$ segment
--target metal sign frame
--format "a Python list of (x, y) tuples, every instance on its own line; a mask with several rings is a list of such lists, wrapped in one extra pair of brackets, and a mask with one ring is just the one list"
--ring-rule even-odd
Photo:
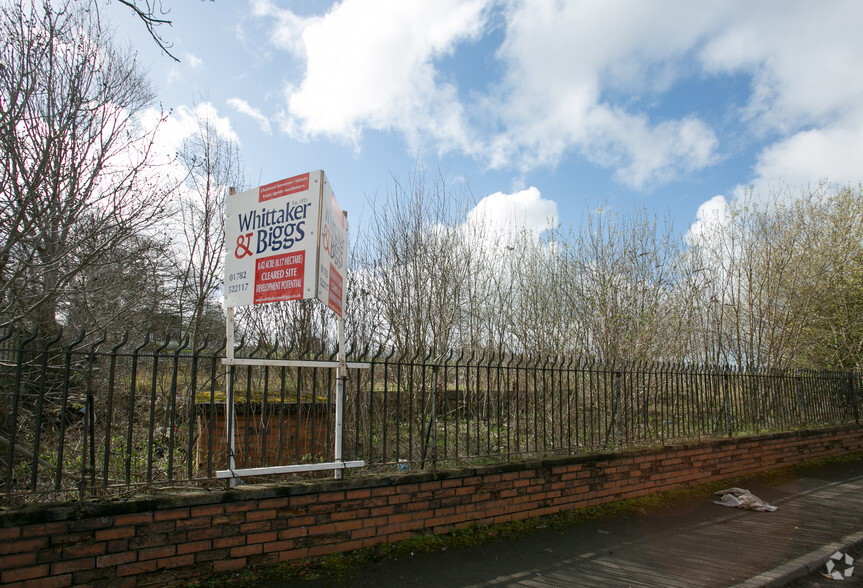
[[(314, 278), (309, 285), (308, 273), (304, 277), (304, 289), (313, 288), (314, 295), (289, 295), (278, 300), (305, 298), (317, 298), (338, 316), (338, 350), (337, 361), (315, 361), (234, 357), (235, 326), (234, 305), (226, 306), (226, 356), (222, 362), (226, 367), (226, 404), (228, 447), (228, 469), (216, 471), (216, 478), (228, 479), (232, 488), (239, 477), (312, 471), (333, 470), (336, 479), (341, 479), (344, 469), (362, 467), (366, 464), (363, 460), (345, 461), (343, 455), (344, 394), (347, 369), (370, 368), (369, 363), (347, 363), (345, 358), (344, 323), (342, 308), (344, 293), (342, 280), (346, 271), (347, 243), (347, 213), (340, 210), (323, 171), (317, 171), (279, 181), (242, 194), (249, 202), (263, 202), (307, 191), (312, 183), (318, 183), (316, 208), (318, 221), (306, 234), (316, 237), (314, 249), (305, 242), (295, 250), (304, 252), (304, 262), (314, 264)], [(334, 462), (288, 465), (237, 469), (235, 460), (236, 430), (232, 369), (236, 366), (317, 367), (337, 369), (336, 380)], [(249, 282), (255, 273), (248, 270), (242, 272), (242, 278), (237, 277), (238, 272), (226, 262), (225, 272), (226, 300), (229, 287), (249, 289)], [(237, 259), (249, 255), (246, 265), (257, 260), (251, 249), (253, 233), (241, 233), (233, 236), (238, 244), (234, 252)], [(314, 252), (313, 259), (305, 258), (309, 250)], [(253, 290), (258, 282), (256, 277), (250, 286)], [(261, 251), (260, 239), (256, 246), (256, 253)], [(226, 242), (230, 253), (230, 244), (226, 229)], [(246, 215), (256, 215), (257, 211), (247, 211)], [(262, 215), (269, 219), (268, 211), (263, 210)], [(287, 251), (282, 255), (291, 255), (296, 251)], [(237, 195), (232, 188), (229, 197)]]

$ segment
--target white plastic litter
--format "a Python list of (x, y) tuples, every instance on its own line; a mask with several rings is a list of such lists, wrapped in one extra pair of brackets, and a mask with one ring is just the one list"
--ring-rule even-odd
[(771, 505), (744, 489), (736, 487), (718, 491), (713, 494), (721, 496), (721, 500), (713, 502), (719, 505), (763, 512), (773, 512), (777, 510), (777, 507)]

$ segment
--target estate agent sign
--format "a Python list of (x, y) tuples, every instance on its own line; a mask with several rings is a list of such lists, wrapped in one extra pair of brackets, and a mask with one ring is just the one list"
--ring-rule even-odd
[(319, 170), (282, 180), (227, 197), (226, 216), (225, 305), (230, 308), (279, 301), (318, 298), (341, 318), (344, 301), (344, 280), (347, 262), (347, 222), (323, 171)]
[[(343, 407), (344, 383), (348, 368), (368, 368), (368, 364), (349, 364), (345, 361), (343, 312), (347, 258), (347, 220), (323, 171), (318, 170), (271, 183), (239, 194), (229, 194), (226, 203), (225, 238), (226, 246), (224, 288), (226, 312), (226, 356), (223, 362), (226, 366), (252, 366), (269, 365), (279, 367), (312, 365), (337, 369), (334, 435), (334, 462), (285, 465), (237, 469), (235, 458), (236, 430), (232, 370), (226, 372), (226, 410), (228, 426), (228, 470), (217, 471), (217, 478), (230, 478), (232, 487), (238, 477), (305, 471), (332, 469), (340, 479), (343, 469), (364, 466), (363, 460), (344, 461), (343, 456)], [(234, 357), (234, 307), (310, 298), (318, 298), (338, 315), (338, 362), (245, 357)]]

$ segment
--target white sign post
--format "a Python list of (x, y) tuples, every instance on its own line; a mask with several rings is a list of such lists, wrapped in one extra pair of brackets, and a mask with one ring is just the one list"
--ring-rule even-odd
[[(344, 355), (343, 313), (347, 262), (347, 216), (340, 208), (324, 172), (319, 170), (271, 183), (227, 198), (225, 227), (226, 249), (224, 290), (227, 313), (227, 347), (225, 363), (228, 368), (226, 403), (229, 427), (229, 470), (217, 472), (217, 477), (234, 479), (239, 476), (331, 469), (339, 479), (345, 467), (363, 467), (364, 461), (344, 462), (342, 452), (343, 399), (347, 365)], [(235, 435), (233, 391), (229, 370), (236, 365), (312, 366), (338, 368), (337, 379), (335, 438), (335, 462), (326, 464), (297, 465), (236, 470), (234, 458)], [(338, 362), (319, 362), (246, 358), (234, 358), (234, 307), (311, 298), (317, 298), (338, 315)], [(369, 364), (353, 363), (349, 367), (362, 368)]]

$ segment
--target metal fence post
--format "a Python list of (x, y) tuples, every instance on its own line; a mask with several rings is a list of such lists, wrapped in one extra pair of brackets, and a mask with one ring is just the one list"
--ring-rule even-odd
[(855, 378), (854, 372), (849, 372), (847, 375), (849, 387), (850, 399), (855, 422), (858, 426), (860, 424), (860, 420), (858, 403), (857, 386), (859, 378)]
[[(83, 500), (87, 486), (87, 475), (89, 472), (90, 482), (90, 487), (95, 487), (95, 472), (96, 468), (95, 447), (95, 412), (92, 379), (93, 372), (96, 361), (96, 349), (107, 339), (107, 334), (103, 332), (102, 338), (92, 344), (88, 356), (88, 368), (85, 397), (82, 450), (81, 471), (81, 478), (79, 486), (80, 499)], [(88, 463), (88, 452), (89, 454), (89, 466)]]
[(16, 438), (19, 402), (25, 349), (26, 345), (35, 340), (38, 334), (38, 328), (34, 328), (33, 333), (27, 338), (21, 341), (18, 348), (15, 381), (13, 392), (10, 424), (9, 431), (5, 489), (7, 493), (11, 493), (13, 489), (14, 458), (17, 440)]
[(114, 404), (114, 389), (116, 369), (117, 351), (128, 342), (128, 330), (125, 331), (121, 340), (111, 349), (108, 385), (108, 393), (106, 413), (106, 422), (105, 443), (103, 461), (103, 487), (107, 488), (108, 484), (112, 443), (111, 435), (112, 431)]
[(431, 440), (427, 438), (426, 442), (431, 444), (431, 453), (432, 469), (436, 471), (437, 463), (437, 432), (436, 419), (438, 375), (439, 366), (436, 364), (432, 366), (432, 376), (431, 409), (429, 431), (431, 434)]
[(727, 364), (723, 370), (723, 398), (727, 435), (729, 438), (733, 436), (733, 429), (731, 415), (730, 392), (730, 382), (729, 384), (730, 376), (730, 368)]
[(48, 378), (48, 357), (51, 346), (56, 343), (62, 338), (63, 330), (60, 328), (54, 338), (48, 341), (43, 347), (42, 360), (40, 371), (40, 382), (37, 402), (33, 449), (33, 454), (31, 480), (31, 490), (36, 491), (38, 480), (38, 471), (39, 465), (44, 461), (40, 458), (41, 452), (41, 437), (44, 409), (44, 402), (46, 391), (46, 381)]

